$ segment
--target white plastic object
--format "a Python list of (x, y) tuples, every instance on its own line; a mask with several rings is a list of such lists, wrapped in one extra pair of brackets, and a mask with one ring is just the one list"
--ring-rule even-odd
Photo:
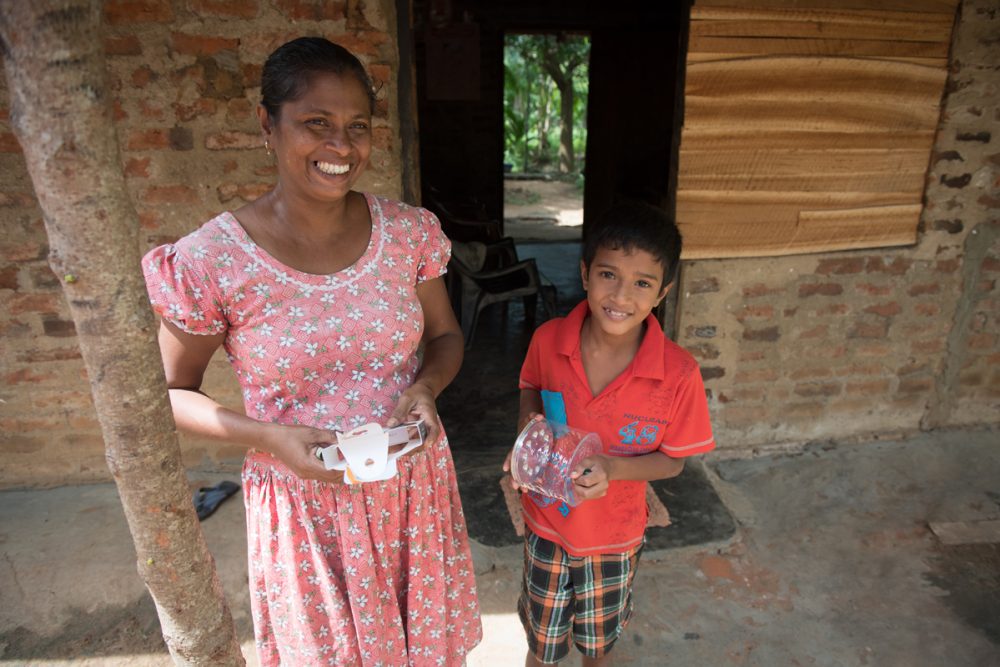
[[(397, 427), (387, 430), (377, 423), (369, 423), (344, 433), (337, 432), (337, 443), (318, 450), (317, 455), (324, 463), (325, 469), (345, 471), (344, 480), (349, 484), (386, 480), (394, 477), (397, 473), (396, 459), (423, 444), (426, 437), (426, 427), (421, 419), (414, 422), (407, 422)], [(404, 445), (399, 451), (388, 453), (389, 446)]]

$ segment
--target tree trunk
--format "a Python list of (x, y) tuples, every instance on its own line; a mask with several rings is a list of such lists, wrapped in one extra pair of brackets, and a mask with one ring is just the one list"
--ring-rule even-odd
[(567, 64), (560, 62), (557, 55), (551, 51), (546, 51), (543, 58), (543, 66), (546, 72), (550, 76), (560, 92), (560, 127), (559, 168), (561, 173), (572, 173), (575, 168), (575, 158), (573, 144), (573, 115), (574, 99), (573, 72), (580, 63), (572, 62)]
[(0, 4), (0, 33), (9, 88), (11, 123), (21, 145), (43, 215), (50, 246), (50, 265), (62, 284), (73, 317), (106, 447), (106, 459), (118, 487), (138, 557), (138, 569), (156, 604), (164, 637), (175, 664), (244, 665), (232, 619), (192, 505), (170, 408), (155, 337), (156, 326), (140, 271), (137, 217), (126, 190), (112, 117), (110, 93), (106, 81), (100, 24), (100, 0), (3, 0)]

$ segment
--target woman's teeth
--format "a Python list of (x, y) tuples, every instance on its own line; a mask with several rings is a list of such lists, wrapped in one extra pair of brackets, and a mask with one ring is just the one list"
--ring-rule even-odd
[(341, 175), (347, 173), (350, 168), (347, 164), (340, 165), (324, 162), (316, 162), (317, 168), (324, 173), (331, 175)]

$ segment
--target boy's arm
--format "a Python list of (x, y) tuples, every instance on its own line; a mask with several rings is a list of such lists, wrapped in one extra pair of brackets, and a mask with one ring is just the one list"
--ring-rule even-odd
[(540, 391), (532, 389), (521, 389), (520, 396), (518, 422), (518, 434), (525, 427), (528, 422), (534, 415), (543, 413), (543, 404)]
[(684, 459), (671, 457), (658, 451), (643, 455), (631, 457), (615, 457), (604, 455), (597, 455), (584, 459), (571, 475), (575, 480), (575, 493), (582, 500), (599, 498), (606, 495), (610, 480), (641, 480), (650, 481), (674, 477), (680, 474), (684, 467)]

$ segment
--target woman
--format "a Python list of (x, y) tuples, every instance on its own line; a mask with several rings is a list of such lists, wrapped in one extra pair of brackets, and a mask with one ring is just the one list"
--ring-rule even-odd
[[(260, 665), (404, 665), (459, 664), (482, 636), (473, 570), (453, 466), (434, 399), (456, 375), (462, 360), (462, 338), (441, 279), (451, 249), (432, 213), (352, 189), (371, 155), (374, 91), (362, 64), (348, 51), (322, 38), (301, 38), (279, 47), (264, 64), (259, 116), (266, 151), (275, 157), (278, 175), (275, 189), (237, 211), (223, 213), (175, 244), (153, 249), (143, 261), (152, 302), (162, 317), (160, 342), (175, 419), (183, 431), (248, 446), (243, 475), (248, 531), (251, 599)], [(373, 422), (389, 426), (420, 418), (430, 426), (426, 446), (397, 460), (398, 474), (386, 481), (346, 484), (340, 472), (326, 470), (316, 450), (337, 440), (334, 432)], [(246, 416), (230, 411), (199, 391), (205, 369), (217, 347), (224, 346), (243, 390)]]

